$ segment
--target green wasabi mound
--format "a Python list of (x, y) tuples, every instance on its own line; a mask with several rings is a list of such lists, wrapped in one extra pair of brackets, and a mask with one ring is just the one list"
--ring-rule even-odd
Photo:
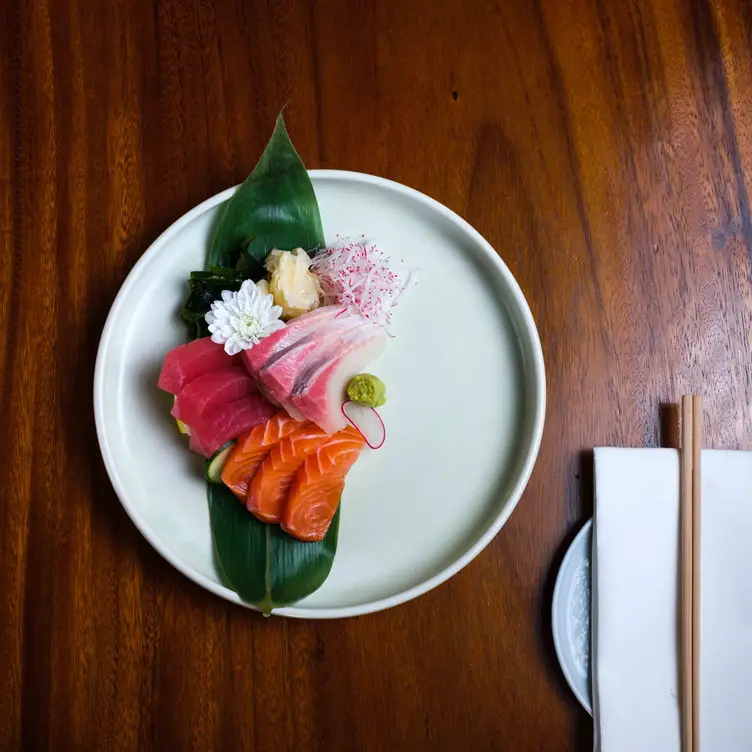
[(385, 404), (387, 400), (385, 384), (377, 377), (366, 373), (362, 373), (352, 378), (347, 387), (347, 394), (349, 399), (355, 403), (370, 407), (379, 407)]

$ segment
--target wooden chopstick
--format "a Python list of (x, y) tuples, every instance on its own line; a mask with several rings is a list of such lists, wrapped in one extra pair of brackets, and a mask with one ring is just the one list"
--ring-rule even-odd
[(694, 752), (700, 752), (700, 731), (699, 727), (700, 713), (700, 616), (701, 550), (700, 546), (701, 522), (701, 461), (702, 439), (702, 399), (700, 395), (693, 395), (692, 402), (693, 409), (692, 478), (692, 642), (692, 715)]
[(692, 561), (693, 545), (692, 502), (694, 445), (692, 397), (684, 395), (681, 402), (680, 502), (680, 512), (681, 624), (681, 676), (682, 690), (681, 694), (682, 744), (682, 752), (694, 752), (693, 743), (694, 724), (693, 719), (693, 673), (692, 669), (693, 657), (692, 628), (693, 600), (693, 572)]
[(680, 457), (681, 476), (680, 483), (681, 592), (682, 720), (682, 747), (685, 752), (700, 752), (699, 717), (700, 619), (700, 576), (701, 462), (702, 434), (702, 404), (700, 395), (686, 396), (682, 396), (682, 445)]

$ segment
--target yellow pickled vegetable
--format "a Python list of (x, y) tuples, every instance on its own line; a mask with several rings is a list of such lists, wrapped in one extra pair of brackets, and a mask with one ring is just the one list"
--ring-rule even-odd
[(282, 318), (290, 319), (312, 310), (318, 307), (321, 290), (318, 278), (309, 269), (312, 260), (301, 247), (290, 251), (273, 250), (266, 258), (266, 267), (270, 274), (269, 291), (274, 296), (274, 303), (283, 309)]

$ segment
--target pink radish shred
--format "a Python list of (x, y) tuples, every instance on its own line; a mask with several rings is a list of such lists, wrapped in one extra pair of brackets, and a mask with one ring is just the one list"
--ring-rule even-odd
[(360, 239), (356, 241), (338, 237), (334, 244), (318, 252), (310, 268), (318, 277), (322, 288), (325, 305), (342, 305), (344, 310), (359, 314), (387, 329), (391, 321), (391, 312), (406, 291), (415, 282), (415, 272), (408, 270), (402, 261), (392, 259), (374, 245)]
[[(383, 420), (375, 408), (370, 407), (347, 400), (342, 405), (341, 409), (344, 416), (348, 421), (360, 434), (371, 449), (378, 450), (384, 445), (386, 438), (386, 429)], [(379, 440), (371, 441), (374, 437), (369, 428), (368, 423), (372, 424), (378, 432)], [(370, 414), (374, 415), (378, 422), (374, 421)]]

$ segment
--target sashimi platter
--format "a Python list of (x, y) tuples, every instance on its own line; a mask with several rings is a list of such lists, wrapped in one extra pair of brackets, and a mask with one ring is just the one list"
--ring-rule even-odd
[(454, 213), (420, 193), (378, 177), (336, 171), (307, 171), (292, 145), (281, 113), (265, 151), (245, 183), (197, 206), (164, 233), (134, 267), (112, 307), (100, 344), (95, 379), (95, 413), (101, 450), (115, 490), (134, 523), (167, 560), (199, 584), (224, 597), (269, 614), (316, 618), (347, 616), (382, 609), (420, 595), (454, 574), (488, 544), (514, 509), (533, 468), (542, 433), (545, 405), (543, 359), (533, 318), (515, 279), (488, 243)]

